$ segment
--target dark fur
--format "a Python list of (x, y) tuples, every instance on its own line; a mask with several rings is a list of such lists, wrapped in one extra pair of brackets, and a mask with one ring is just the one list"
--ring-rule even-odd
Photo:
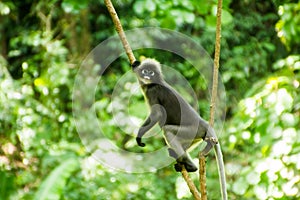
[(205, 120), (203, 120), (197, 112), (168, 84), (164, 80), (160, 68), (160, 64), (156, 61), (151, 59), (147, 59), (140, 63), (137, 61), (133, 63), (133, 69), (138, 78), (146, 99), (151, 108), (151, 112), (150, 114), (139, 130), (136, 140), (139, 146), (146, 146), (141, 140), (142, 136), (148, 131), (157, 123), (163, 129), (166, 142), (169, 146), (169, 155), (177, 160), (177, 164), (175, 166), (176, 171), (181, 171), (183, 164), (189, 173), (198, 169), (191, 160), (186, 151), (189, 148), (195, 143), (203, 139), (208, 143), (202, 153), (207, 156), (213, 145), (217, 143), (217, 138), (214, 131)]

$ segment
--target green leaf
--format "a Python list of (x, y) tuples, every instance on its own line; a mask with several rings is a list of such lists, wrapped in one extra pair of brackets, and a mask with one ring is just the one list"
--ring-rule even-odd
[(9, 6), (4, 3), (0, 2), (0, 15), (7, 15), (10, 13), (10, 9)]
[(233, 18), (231, 14), (227, 11), (223, 9), (222, 10), (222, 25), (225, 25), (230, 24), (233, 20)]
[(175, 29), (176, 27), (176, 23), (173, 17), (167, 17), (161, 20), (161, 26), (162, 28)]
[(140, 15), (142, 15), (144, 11), (145, 8), (144, 3), (143, 1), (138, 1), (134, 3), (133, 8), (135, 12), (136, 13)]
[(11, 192), (13, 192), (15, 189), (15, 176), (12, 176), (11, 174), (1, 170), (0, 173), (0, 186), (1, 184), (0, 191), (0, 199), (7, 199), (7, 198)]
[(233, 189), (232, 187), (233, 192), (240, 195), (244, 195), (248, 188), (248, 184), (246, 180), (242, 177), (240, 177), (237, 181), (233, 183)]
[(268, 42), (264, 42), (263, 44), (262, 42), (262, 46), (268, 50), (268, 51), (273, 52), (276, 50), (276, 46), (272, 43)]
[(184, 12), (182, 13), (184, 21), (188, 23), (194, 23), (195, 19), (195, 15), (192, 13), (186, 12)]
[(64, 0), (62, 3), (62, 7), (65, 12), (67, 13), (71, 13), (78, 14), (80, 11), (81, 10), (86, 8), (88, 3), (89, 2), (85, 0), (81, 1), (83, 0)]
[(149, 12), (153, 12), (156, 8), (156, 4), (151, 0), (148, 0), (144, 3), (145, 6), (145, 10), (146, 8)]
[(209, 11), (211, 6), (210, 3), (205, 0), (199, 0), (197, 1), (192, 1), (192, 2), (194, 5), (197, 11), (200, 15), (207, 15)]
[(212, 29), (210, 30), (215, 30), (216, 24), (216, 17), (211, 15), (206, 17), (206, 22), (207, 28)]
[(254, 185), (258, 184), (260, 181), (260, 174), (256, 173), (258, 172), (252, 171), (251, 172), (247, 174), (246, 179), (246, 180), (249, 184)]
[(75, 158), (70, 158), (54, 169), (42, 183), (39, 188), (34, 197), (34, 200), (56, 200), (60, 199), (60, 197), (62, 193), (62, 191), (66, 184), (67, 179), (71, 176), (72, 172), (74, 172), (79, 167), (79, 163), (77, 159)]
[(284, 110), (286, 110), (290, 111), (292, 109), (293, 103), (293, 99), (289, 92), (284, 88), (282, 88), (278, 90), (278, 95), (277, 93), (279, 101), (278, 103), (277, 101), (276, 108), (278, 107), (281, 107), (282, 106)]
[(297, 126), (298, 121), (299, 121), (297, 117), (295, 117), (297, 116), (290, 113), (283, 113), (281, 116), (282, 123), (287, 127), (290, 127)]

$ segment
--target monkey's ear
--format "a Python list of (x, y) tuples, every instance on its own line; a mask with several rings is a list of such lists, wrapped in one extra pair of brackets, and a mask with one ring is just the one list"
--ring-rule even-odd
[(131, 65), (133, 69), (134, 69), (140, 65), (141, 63), (142, 62), (135, 60), (137, 61), (134, 61)]

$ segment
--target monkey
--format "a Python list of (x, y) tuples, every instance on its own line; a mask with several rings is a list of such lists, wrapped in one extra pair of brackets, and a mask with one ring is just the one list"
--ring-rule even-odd
[(143, 147), (146, 145), (142, 141), (142, 136), (150, 130), (157, 123), (163, 131), (164, 138), (168, 148), (169, 156), (175, 158), (176, 162), (174, 166), (176, 171), (179, 172), (182, 170), (182, 164), (188, 172), (193, 172), (197, 171), (197, 168), (186, 151), (196, 144), (203, 140), (207, 143), (204, 149), (201, 153), (206, 156), (214, 145), (218, 143), (218, 140), (214, 130), (195, 110), (190, 104), (186, 102), (182, 96), (172, 87), (165, 81), (161, 69), (160, 63), (154, 59), (148, 58), (141, 62), (136, 60), (131, 65), (134, 73), (136, 75), (142, 90), (144, 97), (150, 108), (150, 114), (139, 129), (136, 137), (136, 141), (139, 146)]

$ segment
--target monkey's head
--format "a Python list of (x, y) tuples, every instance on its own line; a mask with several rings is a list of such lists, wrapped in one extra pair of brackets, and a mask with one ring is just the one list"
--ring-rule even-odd
[(160, 82), (164, 79), (163, 78), (161, 70), (161, 67), (159, 62), (153, 59), (148, 59), (150, 58), (143, 60), (142, 62), (136, 61), (132, 64), (133, 70), (136, 74), (141, 84), (146, 84), (144, 85), (155, 83), (162, 83)]

